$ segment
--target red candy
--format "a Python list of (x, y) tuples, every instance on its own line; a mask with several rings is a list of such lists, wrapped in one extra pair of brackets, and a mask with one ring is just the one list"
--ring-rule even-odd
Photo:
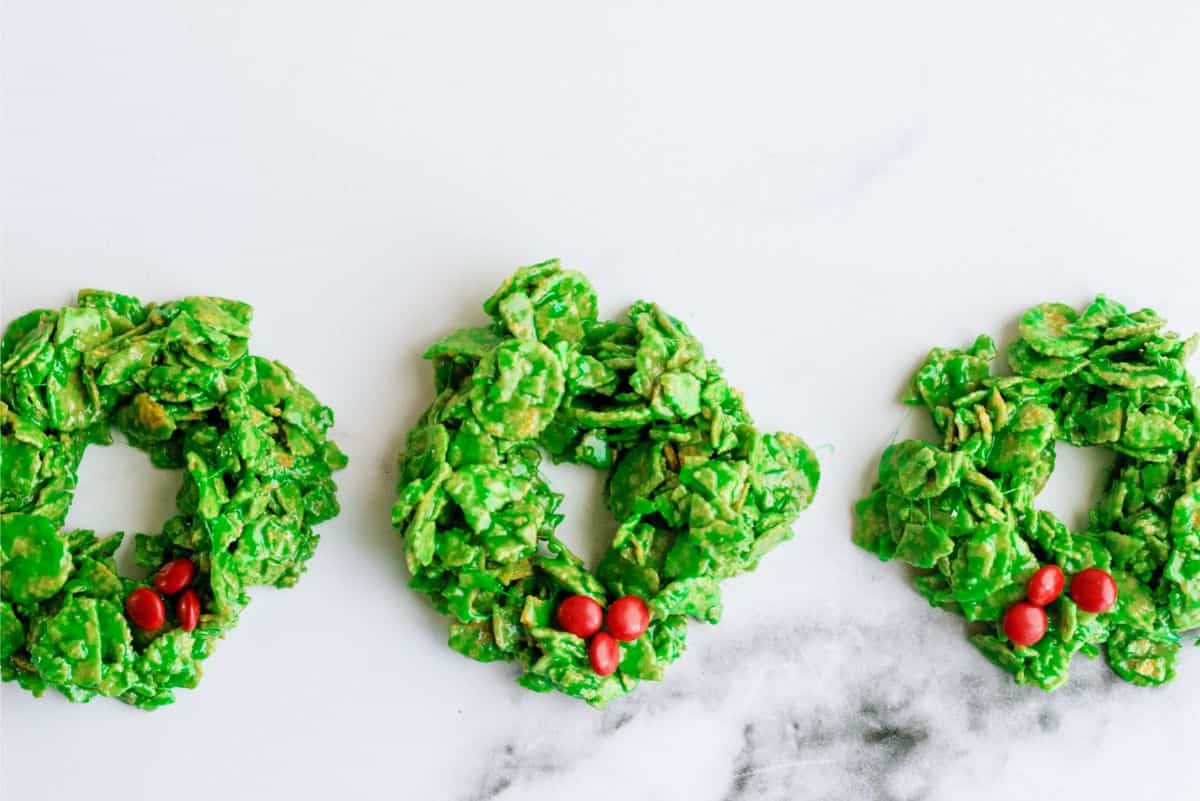
[(189, 588), (180, 595), (176, 603), (176, 617), (180, 628), (187, 633), (194, 630), (198, 623), (200, 612), (200, 602), (199, 597), (194, 589)]
[(623, 641), (632, 641), (637, 639), (647, 628), (649, 621), (649, 612), (643, 600), (635, 596), (625, 596), (615, 601), (610, 605), (607, 615), (607, 630), (617, 639)]
[(1034, 605), (1043, 607), (1051, 603), (1059, 597), (1064, 587), (1065, 579), (1062, 571), (1057, 565), (1046, 565), (1036, 571), (1028, 581), (1026, 591), (1028, 602)]
[(590, 597), (582, 595), (574, 595), (564, 600), (560, 605), (557, 612), (557, 620), (562, 630), (585, 639), (599, 631), (602, 625), (604, 616), (603, 609), (597, 601)]
[(616, 671), (620, 660), (620, 649), (618, 641), (611, 634), (602, 631), (595, 634), (590, 641), (588, 647), (589, 660), (594, 671), (601, 676), (607, 676)]
[(129, 619), (137, 626), (145, 631), (152, 632), (156, 631), (164, 625), (166, 613), (165, 606), (162, 598), (152, 589), (145, 587), (139, 587), (131, 592), (125, 601), (125, 612)]
[(1117, 586), (1111, 575), (1097, 568), (1088, 568), (1073, 576), (1070, 588), (1071, 597), (1080, 609), (1093, 613), (1103, 613), (1112, 607), (1117, 598)]
[(161, 593), (167, 595), (172, 595), (181, 591), (192, 581), (195, 573), (195, 565), (189, 558), (179, 558), (165, 564), (155, 574), (153, 583), (155, 588)]
[(1035, 644), (1043, 638), (1047, 630), (1048, 620), (1044, 609), (1027, 602), (1019, 602), (1010, 606), (1003, 616), (1003, 629), (1006, 635), (1014, 644), (1022, 646), (1030, 646)]

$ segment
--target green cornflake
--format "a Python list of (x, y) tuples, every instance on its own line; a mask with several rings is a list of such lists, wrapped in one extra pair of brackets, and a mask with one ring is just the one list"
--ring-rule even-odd
[[(517, 270), (484, 305), (492, 325), (458, 330), (430, 346), (424, 356), (433, 362), (436, 399), (406, 439), (392, 520), (403, 537), (413, 588), (428, 595), (439, 612), (451, 617), (449, 647), (478, 661), (514, 661), (524, 671), (518, 683), (536, 692), (559, 691), (599, 706), (632, 690), (641, 679), (657, 680), (683, 650), (688, 617), (715, 623), (721, 615), (720, 580), (753, 569), (766, 552), (791, 536), (794, 519), (812, 500), (819, 478), (818, 460), (800, 438), (790, 435), (757, 432), (740, 398), (683, 323), (648, 302), (634, 303), (625, 321), (598, 321), (596, 295), (585, 277), (552, 261)], [(594, 574), (556, 536), (561, 500), (538, 470), (544, 457), (608, 470), (607, 502), (617, 524), (613, 540)], [(623, 643), (619, 670), (604, 678), (592, 671), (583, 639), (553, 628), (554, 609), (571, 594), (588, 595), (604, 603), (630, 593), (644, 598), (651, 612), (650, 626), (638, 641)]]
[[(252, 585), (290, 586), (299, 578), (318, 541), (313, 526), (338, 514), (333, 473), (347, 461), (327, 435), (334, 417), (283, 365), (247, 353), (251, 307), (233, 300), (193, 297), (158, 306), (110, 292), (83, 290), (74, 307), (29, 312), (7, 326), (0, 351), (0, 673), (39, 695), (51, 686), (75, 702), (103, 694), (150, 710), (174, 701), (173, 689), (194, 687), (212, 644), (234, 626)], [(177, 510), (157, 536), (136, 535), (137, 563), (151, 570), (174, 558), (189, 557), (198, 568), (194, 585), (204, 610), (197, 628), (185, 633), (172, 618), (153, 635), (130, 626), (124, 614), (124, 600), (132, 590), (149, 582), (120, 577), (114, 558), (123, 534), (97, 539), (93, 531), (62, 529), (77, 481), (77, 470), (87, 444), (108, 442), (114, 426), (159, 467), (184, 469)]]
[[(935, 348), (917, 370), (903, 400), (927, 408), (943, 440), (939, 443), (909, 440), (885, 449), (875, 490), (856, 505), (855, 543), (884, 560), (895, 558), (925, 571), (914, 580), (917, 591), (931, 603), (988, 626), (972, 640), (991, 661), (1011, 673), (1017, 682), (1052, 690), (1067, 682), (1071, 656), (1106, 654), (1109, 665), (1121, 678), (1138, 685), (1159, 685), (1174, 677), (1182, 632), (1200, 627), (1200, 391), (1184, 366), (1198, 340), (1161, 332), (1164, 322), (1151, 310), (1131, 312), (1102, 295), (1081, 312), (1060, 304), (1041, 304), (1020, 318), (1020, 339), (1008, 347), (1009, 376), (991, 374), (996, 345), (984, 335), (965, 350)], [(1052, 563), (1069, 576), (1091, 566), (1111, 572), (1118, 585), (1118, 603), (1099, 617), (1079, 610), (1066, 593), (1048, 608), (1049, 633), (1033, 647), (1015, 646), (1004, 636), (1000, 620), (1008, 606), (1024, 597), (1025, 583), (1040, 565)], [(1034, 503), (1052, 471), (1058, 442), (1112, 449), (1117, 455), (1105, 490), (1084, 531), (1074, 532)]]
[(0, 591), (6, 599), (15, 603), (27, 604), (48, 599), (54, 596), (67, 581), (72, 569), (71, 555), (66, 543), (59, 536), (56, 526), (50, 520), (32, 515), (14, 514), (4, 518), (0, 533)]
[(564, 389), (563, 369), (554, 352), (540, 342), (512, 339), (503, 342), (491, 350), (482, 358), (472, 374), (471, 390), (472, 412), (480, 425), (489, 435), (508, 440), (528, 440), (537, 436), (551, 421), (562, 400)]

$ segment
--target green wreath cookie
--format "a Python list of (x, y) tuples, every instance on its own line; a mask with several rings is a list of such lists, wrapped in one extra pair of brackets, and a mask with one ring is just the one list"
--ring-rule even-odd
[[(199, 296), (157, 306), (118, 294), (84, 290), (75, 306), (30, 312), (9, 324), (0, 347), (0, 666), (5, 681), (14, 680), (38, 695), (51, 686), (76, 702), (104, 694), (149, 709), (173, 702), (173, 688), (194, 687), (214, 641), (234, 626), (252, 585), (290, 586), (299, 578), (319, 539), (311, 527), (338, 514), (332, 472), (344, 466), (346, 459), (326, 434), (334, 418), (285, 366), (247, 353), (251, 307), (235, 301)], [(89, 530), (63, 531), (84, 449), (91, 443), (108, 443), (113, 425), (160, 467), (184, 469), (177, 514), (164, 524), (161, 536), (136, 535), (137, 564), (159, 570), (145, 581), (119, 575), (114, 557), (124, 534), (98, 538)]]
[[(1184, 366), (1197, 341), (1161, 331), (1164, 322), (1151, 310), (1132, 312), (1102, 296), (1081, 312), (1060, 304), (1042, 304), (1021, 317), (1020, 338), (1007, 349), (1012, 375), (993, 375), (989, 368), (997, 352), (991, 339), (982, 335), (968, 350), (933, 349), (913, 378), (904, 402), (927, 407), (944, 440), (939, 444), (911, 440), (892, 445), (882, 455), (877, 489), (857, 505), (854, 542), (885, 560), (895, 558), (925, 571), (914, 584), (929, 602), (987, 626), (972, 639), (985, 655), (1022, 683), (1052, 690), (1067, 682), (1070, 659), (1077, 651), (1093, 657), (1103, 649), (1113, 671), (1136, 685), (1159, 685), (1174, 677), (1182, 632), (1200, 626), (1200, 391)], [(1055, 446), (1058, 441), (1110, 449), (1117, 455), (1106, 488), (1084, 531), (1074, 532), (1034, 503), (1055, 465)]]
[[(437, 609), (451, 618), (449, 646), (479, 661), (511, 660), (522, 668), (521, 685), (535, 691), (558, 690), (598, 706), (634, 688), (639, 679), (658, 679), (683, 650), (688, 617), (716, 623), (721, 613), (719, 581), (754, 568), (766, 552), (791, 536), (791, 522), (811, 502), (820, 475), (816, 457), (797, 436), (759, 433), (733, 390), (684, 325), (651, 303), (637, 302), (624, 322), (597, 320), (597, 300), (586, 278), (552, 261), (520, 269), (483, 305), (492, 325), (459, 330), (430, 346), (424, 356), (433, 362), (437, 398), (408, 437), (400, 462), (399, 496), (392, 522), (403, 534), (412, 587), (428, 595)], [(607, 502), (617, 530), (594, 575), (555, 535), (560, 499), (538, 471), (543, 455), (607, 471)]]

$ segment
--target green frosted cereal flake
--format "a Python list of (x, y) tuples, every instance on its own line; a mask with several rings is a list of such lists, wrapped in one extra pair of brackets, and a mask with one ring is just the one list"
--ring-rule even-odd
[[(338, 513), (332, 473), (345, 465), (345, 457), (327, 436), (334, 418), (285, 366), (247, 353), (251, 307), (228, 299), (194, 297), (159, 305), (111, 292), (82, 290), (74, 307), (24, 314), (7, 327), (0, 348), (0, 660), (3, 676), (37, 693), (51, 686), (75, 702), (103, 694), (150, 710), (172, 702), (174, 689), (194, 687), (212, 643), (234, 627), (252, 585), (290, 586), (300, 576), (318, 541), (312, 527)], [(152, 571), (170, 560), (188, 558), (196, 567), (191, 587), (200, 597), (202, 613), (194, 631), (184, 631), (170, 609), (165, 626), (151, 633), (128, 623), (124, 602), (131, 591), (150, 583), (121, 577), (114, 558), (123, 535), (97, 539), (92, 531), (62, 529), (77, 481), (77, 471), (87, 444), (109, 442), (113, 426), (160, 467), (185, 469), (175, 514), (156, 536), (136, 534), (137, 562)]]
[[(1161, 330), (1164, 323), (1152, 310), (1130, 311), (1102, 295), (1081, 312), (1060, 304), (1041, 304), (1021, 316), (1020, 339), (1006, 348), (1012, 376), (995, 376), (989, 370), (996, 348), (986, 336), (964, 350), (934, 348), (913, 377), (905, 401), (926, 407), (943, 439), (937, 444), (911, 440), (888, 446), (880, 460), (878, 486), (855, 507), (854, 543), (885, 560), (896, 558), (924, 571), (915, 579), (916, 590), (932, 604), (989, 626), (972, 640), (990, 660), (1013, 675), (1016, 682), (1053, 690), (1066, 682), (1072, 655), (1105, 653), (1114, 672), (1137, 685), (1162, 684), (1174, 676), (1181, 632), (1200, 627), (1200, 391), (1185, 366), (1195, 342)], [(1082, 612), (1065, 593), (1049, 606), (1049, 632), (1033, 646), (1015, 646), (1004, 634), (1001, 618), (1011, 604), (1023, 599), (1028, 578), (1044, 564), (1056, 564), (1069, 576), (1091, 566), (1110, 572), (1118, 587), (1118, 603), (1099, 615)], [(1083, 530), (1074, 532), (1034, 504), (1053, 469), (1057, 442), (1109, 448), (1117, 454), (1103, 493)]]
[(25, 629), (21, 619), (14, 610), (12, 604), (7, 601), (0, 601), (0, 660), (7, 660), (12, 654), (25, 647)]
[(563, 398), (564, 386), (563, 368), (553, 351), (539, 342), (509, 339), (496, 346), (481, 359), (472, 377), (471, 400), (475, 419), (486, 432), (498, 438), (513, 440), (527, 440), (536, 437), (551, 421)]
[(65, 538), (51, 521), (35, 515), (14, 513), (5, 515), (0, 522), (0, 591), (7, 600), (20, 604), (27, 604), (52, 598), (66, 582), (71, 573), (72, 559)]
[(1096, 329), (1080, 325), (1079, 316), (1073, 308), (1060, 303), (1045, 303), (1027, 310), (1021, 318), (1019, 328), (1022, 340), (1035, 351), (1045, 356), (1070, 359), (1076, 359), (1087, 354), (1099, 333)]
[[(598, 706), (632, 690), (640, 679), (657, 680), (683, 650), (688, 617), (715, 623), (721, 614), (720, 580), (752, 569), (769, 550), (791, 536), (794, 519), (813, 501), (821, 470), (806, 443), (791, 434), (763, 434), (755, 429), (742, 401), (685, 326), (652, 303), (635, 302), (624, 321), (598, 321), (596, 296), (586, 278), (551, 261), (517, 270), (483, 306), (493, 320), (491, 327), (462, 329), (439, 340), (425, 352), (433, 362), (436, 399), (406, 440), (392, 521), (403, 537), (414, 588), (429, 596), (435, 608), (451, 618), (449, 647), (478, 661), (509, 661), (521, 666), (520, 684), (533, 691), (560, 691)], [(617, 532), (593, 575), (556, 535), (561, 501), (539, 470), (544, 455), (609, 471), (607, 499)], [(643, 598), (650, 611), (649, 627), (638, 639), (622, 644), (618, 670), (600, 677), (589, 663), (585, 640), (555, 628), (555, 609), (569, 595), (586, 595), (604, 604), (629, 594)]]

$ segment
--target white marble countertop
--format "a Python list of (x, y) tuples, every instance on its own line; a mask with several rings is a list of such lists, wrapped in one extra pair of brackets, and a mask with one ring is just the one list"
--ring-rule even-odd
[[(12, 2), (5, 7), (3, 321), (34, 306), (62, 306), (80, 286), (100, 286), (161, 300), (198, 292), (243, 298), (256, 306), (253, 350), (283, 360), (337, 412), (335, 436), (353, 460), (340, 479), (343, 515), (323, 527), (320, 550), (296, 589), (261, 592), (207, 664), (200, 688), (153, 715), (102, 699), (81, 706), (3, 686), (0, 702), (0, 795), (12, 801), (366, 798), (477, 801), (724, 799), (947, 801), (1054, 797), (1195, 799), (1190, 769), (1200, 710), (1200, 653), (1186, 648), (1175, 684), (1151, 691), (1123, 685), (1101, 664), (1077, 659), (1070, 687), (1051, 695), (1015, 687), (968, 645), (961, 620), (925, 606), (898, 565), (882, 564), (849, 544), (850, 506), (865, 491), (885, 443), (920, 424), (896, 401), (904, 380), (930, 346), (965, 344), (981, 331), (1008, 338), (1019, 310), (1043, 299), (1082, 304), (1100, 290), (1135, 306), (1153, 305), (1179, 330), (1200, 330), (1200, 239), (1196, 219), (1200, 10), (1192, 4), (1018, 3), (989, 9), (937, 3), (658, 4), (268, 2), (185, 6), (117, 1), (100, 4)], [(755, 574), (729, 582), (720, 626), (692, 625), (687, 653), (666, 676), (598, 713), (575, 701), (521, 691), (510, 666), (474, 664), (445, 648), (445, 623), (412, 591), (388, 517), (401, 438), (432, 396), (422, 346), (449, 329), (481, 320), (480, 302), (513, 267), (556, 255), (591, 276), (609, 317), (640, 297), (658, 300), (690, 323), (765, 428), (795, 430), (819, 450), (826, 472), (817, 502)], [(154, 471), (136, 450), (90, 448), (71, 525), (156, 531), (171, 510), (178, 477)], [(564, 466), (548, 473), (569, 494), (565, 539), (594, 556), (610, 536), (597, 475)], [(1095, 495), (1096, 459), (1067, 450), (1044, 503), (1075, 522)]]

